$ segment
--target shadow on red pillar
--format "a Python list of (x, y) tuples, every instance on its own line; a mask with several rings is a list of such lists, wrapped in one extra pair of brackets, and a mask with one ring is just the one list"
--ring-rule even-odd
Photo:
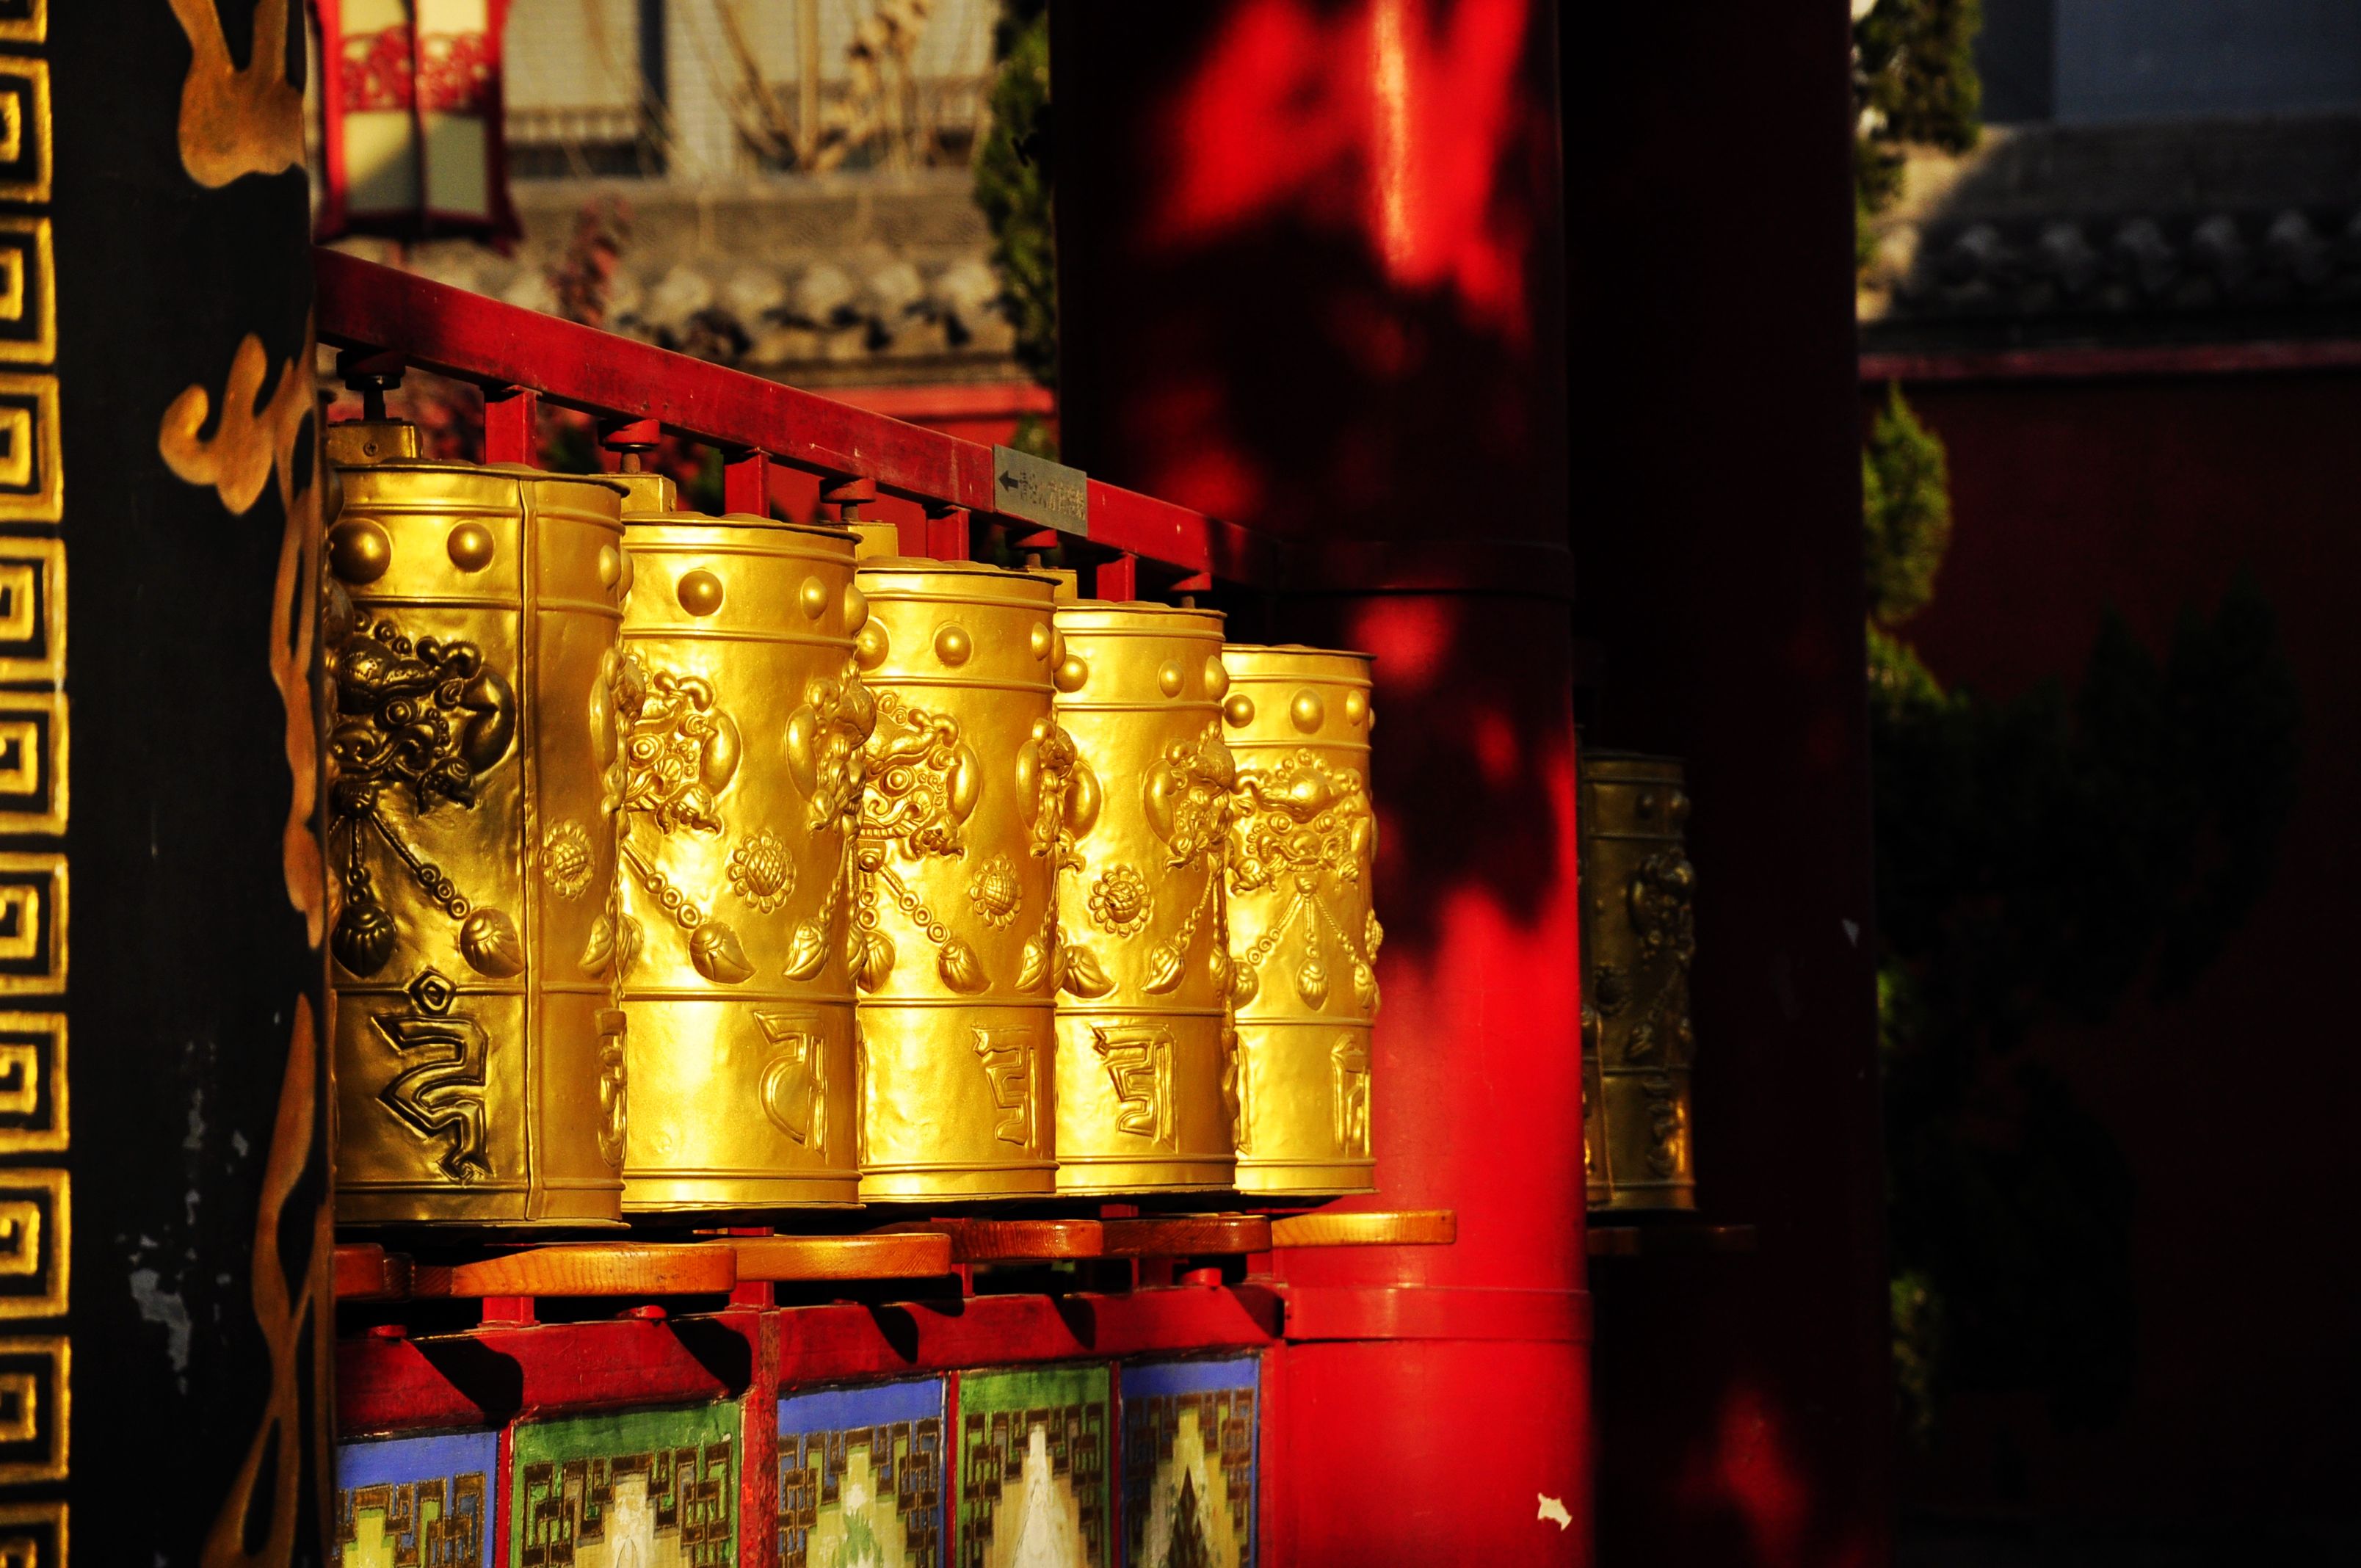
[(1066, 5), (1053, 11), (1065, 456), (1096, 475), (1293, 537), (1318, 565), (1279, 604), (1233, 603), (1232, 634), (1358, 647), (1377, 654), (1378, 906), (1388, 928), (1372, 1095), (1381, 1208), (1450, 1207), (1460, 1216), (1457, 1245), (1291, 1255), (1289, 1347), (1274, 1409), (1270, 1562), (1304, 1563), (1589, 1562), (1588, 1296), (1584, 1295), (1561, 236), (1554, 8), (1532, 0), (1230, 0), (1182, 6)]

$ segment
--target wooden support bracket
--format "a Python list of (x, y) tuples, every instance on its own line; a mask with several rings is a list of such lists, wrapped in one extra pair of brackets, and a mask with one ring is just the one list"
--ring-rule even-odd
[(629, 1242), (555, 1245), (523, 1249), (473, 1262), (450, 1266), (417, 1266), (413, 1272), (412, 1294), (419, 1298), (637, 1297), (729, 1292), (737, 1280), (735, 1255), (730, 1248), (692, 1244), (672, 1245)]
[(1104, 1221), (1104, 1255), (1112, 1257), (1163, 1258), (1250, 1254), (1269, 1250), (1273, 1244), (1273, 1227), (1268, 1216), (1257, 1214), (1212, 1214)]
[(1313, 1212), (1275, 1219), (1271, 1225), (1271, 1244), (1274, 1247), (1403, 1245), (1451, 1245), (1456, 1241), (1455, 1212), (1447, 1210), (1385, 1212)]
[(929, 1277), (948, 1274), (952, 1266), (953, 1245), (949, 1235), (935, 1232), (908, 1232), (845, 1236), (734, 1236), (708, 1245), (734, 1252), (737, 1278), (742, 1281), (810, 1281)]
[(1097, 1220), (1075, 1219), (999, 1220), (952, 1218), (911, 1223), (872, 1234), (932, 1233), (949, 1237), (953, 1265), (965, 1265), (1100, 1257), (1104, 1255), (1104, 1225)]
[(412, 1294), (412, 1261), (405, 1255), (389, 1252), (379, 1243), (340, 1244), (334, 1252), (335, 1297), (339, 1301), (368, 1302), (403, 1299)]

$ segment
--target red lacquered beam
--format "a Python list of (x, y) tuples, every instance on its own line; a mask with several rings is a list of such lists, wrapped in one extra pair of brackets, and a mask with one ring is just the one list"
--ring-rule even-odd
[[(499, 1424), (519, 1414), (702, 1401), (738, 1395), (760, 1376), (763, 1333), (777, 1334), (776, 1387), (982, 1365), (1193, 1351), (1267, 1348), (1280, 1343), (1280, 1303), (1272, 1290), (1251, 1283), (1241, 1287), (1154, 1289), (1118, 1296), (974, 1296), (950, 1309), (917, 1303), (869, 1307), (845, 1304), (651, 1321), (638, 1318), (478, 1331), (422, 1338), (346, 1338), (337, 1344), (338, 1430), (341, 1435)], [(745, 1383), (729, 1375), (742, 1364)]]
[(1273, 1291), (1251, 1283), (1238, 1287), (1160, 1288), (1117, 1294), (972, 1296), (951, 1310), (917, 1302), (872, 1308), (840, 1305), (781, 1310), (780, 1386), (1027, 1362), (1124, 1356), (1214, 1348), (1265, 1348), (1279, 1343), (1280, 1307)]
[[(757, 454), (817, 473), (866, 478), (884, 491), (931, 505), (996, 516), (994, 449), (840, 401), (323, 248), (314, 251), (319, 335), (339, 346), (399, 353), (409, 365), (498, 390), (522, 388), (555, 403), (598, 415), (653, 419), (676, 434), (722, 446), (740, 455)], [(1281, 564), (1276, 541), (1174, 504), (1092, 479), (1087, 499), (1089, 539), (1103, 549), (1139, 555), (1177, 569), (1258, 586), (1277, 583)], [(505, 458), (533, 405), (520, 401), (490, 414), (493, 441)], [(752, 495), (743, 475), (733, 505)]]
[(817, 472), (868, 477), (893, 491), (990, 511), (994, 503), (991, 449), (796, 389), (326, 249), (314, 250), (320, 336), (340, 345), (395, 350), (418, 367), (490, 387), (514, 386), (538, 390), (545, 400), (594, 413), (653, 418), (675, 433), (729, 447), (756, 450)]
[(515, 1328), (489, 1327), (470, 1332), (418, 1339), (367, 1337), (341, 1340), (337, 1346), (337, 1425), (342, 1434), (496, 1424), (522, 1412), (696, 1402), (741, 1392), (724, 1375), (734, 1362), (752, 1377), (758, 1316), (747, 1311), (668, 1320), (637, 1318)]
[(1090, 541), (1094, 544), (1234, 581), (1259, 586), (1275, 585), (1281, 575), (1280, 545), (1277, 539), (1167, 501), (1091, 478), (1087, 485)]

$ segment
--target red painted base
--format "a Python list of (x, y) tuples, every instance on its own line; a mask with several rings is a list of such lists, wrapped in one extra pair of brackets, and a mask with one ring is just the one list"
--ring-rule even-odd
[[(1383, 1342), (1329, 1342), (1291, 1345), (1286, 1353), (1286, 1397), (1265, 1472), (1275, 1496), (1265, 1561), (1310, 1568), (1350, 1564), (1472, 1562), (1478, 1542), (1485, 1564), (1569, 1564), (1584, 1561), (1588, 1543), (1587, 1361), (1556, 1343), (1422, 1343), (1413, 1355)], [(1383, 1453), (1336, 1436), (1353, 1431), (1383, 1435)], [(1449, 1412), (1411, 1420), (1405, 1412)]]

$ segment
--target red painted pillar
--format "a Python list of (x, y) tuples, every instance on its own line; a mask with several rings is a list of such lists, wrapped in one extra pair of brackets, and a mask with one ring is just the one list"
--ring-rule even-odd
[(1181, 6), (1060, 6), (1053, 55), (1066, 457), (1097, 475), (1291, 537), (1304, 569), (1279, 600), (1231, 603), (1234, 637), (1329, 642), (1376, 652), (1378, 910), (1387, 926), (1372, 1107), (1381, 1194), (1352, 1206), (1456, 1210), (1457, 1245), (1289, 1255), (1290, 1333), (1271, 1447), (1272, 1563), (1587, 1563), (1590, 1542), (1587, 1309), (1583, 1264), (1562, 266), (1554, 8), (1537, 0), (1229, 0)]

